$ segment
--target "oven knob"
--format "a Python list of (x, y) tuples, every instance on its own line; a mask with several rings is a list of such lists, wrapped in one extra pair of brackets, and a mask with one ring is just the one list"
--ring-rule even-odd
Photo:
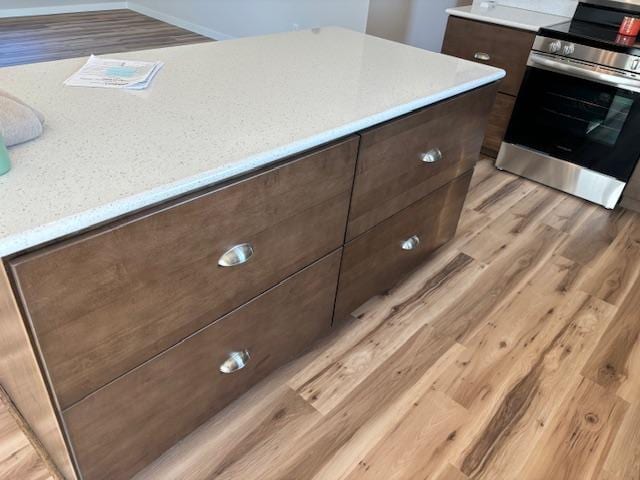
[(556, 53), (560, 51), (562, 47), (562, 42), (558, 40), (555, 40), (548, 45), (548, 51), (551, 53)]
[(573, 43), (568, 43), (567, 45), (566, 43), (562, 49), (563, 54), (566, 55), (572, 55), (575, 51), (575, 44)]

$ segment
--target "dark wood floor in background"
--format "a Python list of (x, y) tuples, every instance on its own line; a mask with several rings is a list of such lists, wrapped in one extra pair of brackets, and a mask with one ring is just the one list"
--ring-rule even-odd
[(211, 39), (140, 14), (129, 10), (114, 10), (108, 11), (8, 18), (0, 19), (0, 67), (100, 54), (139, 50), (211, 41)]

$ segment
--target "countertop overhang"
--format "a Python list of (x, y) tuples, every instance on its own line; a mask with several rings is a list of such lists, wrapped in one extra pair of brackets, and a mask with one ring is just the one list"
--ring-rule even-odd
[(497, 5), (481, 6), (483, 5), (473, 5), (447, 9), (446, 12), (451, 15), (524, 30), (536, 32), (542, 28), (547, 27), (568, 21), (571, 18), (507, 6)]
[(147, 91), (129, 91), (65, 87), (62, 82), (86, 62), (86, 57), (0, 69), (0, 86), (43, 112), (46, 118), (45, 134), (39, 139), (10, 149), (12, 170), (0, 178), (0, 258), (74, 233), (153, 204), (255, 170), (283, 158), (320, 145), (503, 78), (505, 71), (338, 28), (333, 27), (235, 40), (108, 55), (113, 58), (160, 60), (166, 64)]

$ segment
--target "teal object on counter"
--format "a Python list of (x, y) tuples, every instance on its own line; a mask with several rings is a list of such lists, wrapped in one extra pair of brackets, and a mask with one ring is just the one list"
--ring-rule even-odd
[(9, 157), (9, 153), (1, 136), (0, 137), (0, 176), (6, 173), (10, 170), (11, 166)]

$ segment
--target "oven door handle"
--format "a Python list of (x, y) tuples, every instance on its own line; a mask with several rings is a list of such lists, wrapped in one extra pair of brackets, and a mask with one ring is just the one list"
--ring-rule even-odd
[(584, 79), (636, 92), (640, 92), (640, 80), (634, 80), (624, 77), (595, 70), (588, 68), (554, 60), (539, 54), (532, 52), (529, 57), (527, 65), (531, 67), (535, 67)]

